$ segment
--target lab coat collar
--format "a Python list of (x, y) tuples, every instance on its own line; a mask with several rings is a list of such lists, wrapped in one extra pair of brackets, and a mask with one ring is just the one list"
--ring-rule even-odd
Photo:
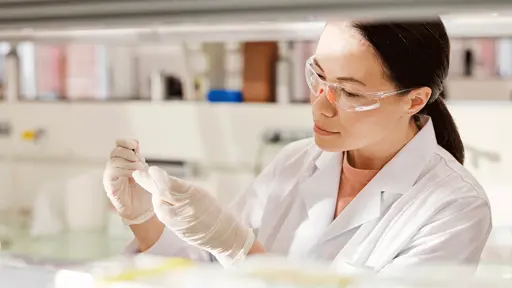
[[(309, 212), (311, 209), (323, 199), (328, 198), (332, 199), (332, 209), (334, 213), (335, 204), (341, 173), (342, 153), (336, 152), (337, 153), (329, 152), (322, 152), (317, 157), (316, 161), (314, 161), (315, 165), (312, 170), (310, 169), (306, 179), (302, 184), (301, 193)], [(333, 214), (330, 215), (332, 221)]]
[(315, 162), (316, 168), (320, 170), (324, 168), (334, 159), (340, 160), (340, 153), (338, 152), (322, 152), (318, 157)]
[[(427, 115), (422, 118), (423, 128), (396, 154), (394, 158), (383, 167), (370, 183), (375, 182), (379, 185), (381, 191), (403, 194), (407, 191), (414, 185), (422, 170), (429, 160), (431, 156), (437, 148), (437, 142), (433, 126), (432, 121)], [(330, 167), (329, 163), (332, 161), (340, 161), (340, 153), (334, 152), (322, 152), (317, 157), (315, 163), (316, 169), (315, 171), (324, 169), (326, 167)]]
[[(320, 241), (326, 241), (351, 229), (378, 218), (381, 216), (383, 202), (387, 193), (399, 194), (403, 194), (412, 188), (416, 182), (421, 172), (427, 164), (431, 156), (437, 148), (437, 143), (432, 122), (430, 118), (423, 119), (424, 126), (407, 145), (403, 147), (395, 157), (384, 166), (379, 172), (347, 206), (341, 214), (342, 217), (337, 217), (328, 228), (324, 236)], [(332, 177), (340, 177), (342, 157), (333, 157), (336, 155), (340, 156), (340, 153), (333, 153), (323, 152), (318, 158), (315, 163), (318, 171), (325, 169), (334, 170), (328, 173)], [(309, 209), (316, 201), (315, 196), (310, 194), (305, 197), (306, 203)], [(332, 184), (337, 182), (332, 182), (328, 188), (335, 190), (331, 193), (336, 199), (338, 186)], [(323, 190), (326, 185), (319, 185)], [(338, 167), (333, 163), (335, 160), (338, 164)], [(321, 193), (324, 198), (326, 193)]]
[(421, 120), (424, 124), (421, 130), (383, 167), (370, 183), (378, 184), (380, 191), (403, 194), (409, 190), (416, 182), (420, 174), (427, 164), (431, 157), (435, 152), (438, 146), (432, 121), (429, 117), (425, 117)]

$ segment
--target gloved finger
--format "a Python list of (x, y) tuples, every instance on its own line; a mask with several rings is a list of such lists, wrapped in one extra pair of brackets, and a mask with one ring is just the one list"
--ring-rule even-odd
[(119, 147), (114, 148), (111, 153), (110, 156), (111, 158), (115, 158), (116, 157), (125, 159), (132, 162), (136, 162), (140, 160), (139, 159), (134, 151), (135, 150), (133, 150), (118, 146)]
[(171, 204), (157, 196), (153, 194), (152, 201), (154, 211), (159, 220), (163, 222), (168, 227), (174, 230), (175, 232), (175, 228), (179, 230), (185, 228), (184, 225), (183, 217), (181, 217), (175, 207)]
[(139, 150), (139, 143), (137, 140), (133, 139), (117, 139), (116, 142), (116, 146), (118, 147), (122, 147), (131, 150), (135, 150), (137, 153)]
[(152, 204), (156, 214), (158, 209), (158, 213), (160, 216), (164, 216), (161, 218), (168, 218), (172, 217), (171, 213), (169, 213), (168, 208), (173, 206), (174, 205), (164, 200), (157, 195), (153, 195), (152, 198)]
[(164, 189), (164, 188), (174, 194), (178, 195), (182, 194), (186, 194), (194, 187), (190, 183), (181, 179), (174, 177), (168, 175), (167, 172), (156, 166), (153, 166), (148, 169), (148, 172), (159, 186), (159, 188)]
[(152, 199), (152, 203), (155, 214), (159, 220), (172, 230), (172, 222), (173, 216), (169, 208), (172, 207), (171, 204), (163, 200), (158, 196), (153, 194)]
[(140, 152), (141, 151), (135, 150), (135, 154), (137, 158), (137, 160), (143, 163), (147, 163), (146, 162), (145, 156), (144, 158), (140, 153)]
[(114, 168), (116, 169), (110, 169), (106, 175), (110, 181), (113, 181), (121, 177), (133, 177), (131, 176), (134, 170), (130, 170), (126, 169)]
[(155, 184), (154, 179), (150, 176), (148, 172), (144, 170), (137, 170), (132, 173), (132, 176), (136, 183), (140, 185), (143, 188), (150, 193), (155, 196), (156, 195), (157, 196), (160, 194), (158, 190), (158, 188)]
[(133, 171), (140, 170), (144, 170), (147, 168), (140, 162), (131, 162), (121, 158), (114, 158), (109, 160), (107, 167), (108, 174), (112, 180), (117, 177), (132, 177)]
[(136, 170), (146, 170), (146, 166), (141, 162), (140, 161), (134, 162), (129, 161), (125, 159), (116, 157), (109, 160), (109, 165), (111, 168), (124, 169), (135, 171)]
[(151, 178), (156, 189), (153, 195), (157, 196), (162, 200), (167, 202), (170, 204), (176, 204), (176, 199), (174, 199), (172, 191), (169, 189), (170, 185), (170, 177), (165, 170), (155, 166), (153, 166), (148, 169), (148, 174)]
[(116, 197), (119, 191), (123, 191), (123, 189), (122, 189), (126, 182), (122, 180), (118, 177), (111, 179), (106, 174), (102, 182), (108, 196)]

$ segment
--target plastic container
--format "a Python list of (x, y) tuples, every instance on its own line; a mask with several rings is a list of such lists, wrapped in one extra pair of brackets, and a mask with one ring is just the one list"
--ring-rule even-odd
[(64, 270), (57, 272), (55, 288), (71, 287), (84, 288), (131, 288), (135, 287), (142, 288), (274, 288), (399, 288), (512, 288), (512, 278), (507, 278), (507, 274), (496, 274), (474, 277), (462, 274), (472, 269), (460, 266), (438, 265), (429, 267), (415, 268), (413, 274), (406, 270), (394, 275), (382, 275), (367, 271), (355, 274), (344, 274), (333, 270), (329, 263), (325, 263), (305, 260), (301, 261), (264, 256), (249, 259), (239, 266), (224, 270), (218, 263), (195, 263), (188, 260), (176, 258), (168, 259), (145, 255), (139, 255), (133, 258), (118, 258), (91, 264), (86, 269), (78, 270)]
[(210, 90), (207, 97), (209, 102), (243, 102), (243, 96), (241, 91), (229, 90)]
[[(188, 287), (187, 281), (195, 279), (205, 284), (208, 277), (196, 278), (205, 275), (208, 268), (203, 269), (193, 262), (189, 260), (178, 258), (165, 258), (141, 254), (134, 257), (120, 257), (97, 262), (91, 263), (82, 267), (60, 270), (55, 274), (54, 288), (67, 288), (71, 287), (84, 288), (126, 288), (130, 287), (149, 288), (158, 288), (171, 287), (175, 288)], [(216, 273), (209, 275), (219, 274), (218, 271), (223, 269), (218, 265), (212, 266)], [(194, 270), (192, 274), (186, 272)]]
[(19, 100), (20, 94), (20, 62), (17, 51), (16, 46), (13, 46), (9, 52), (5, 57), (4, 61), (5, 77), (4, 83), (5, 87), (5, 99), (10, 102), (15, 102)]

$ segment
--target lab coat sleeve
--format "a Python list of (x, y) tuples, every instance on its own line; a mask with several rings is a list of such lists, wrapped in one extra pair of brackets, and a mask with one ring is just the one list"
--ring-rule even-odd
[[(184, 258), (196, 261), (209, 262), (214, 259), (211, 254), (203, 250), (190, 245), (175, 235), (172, 231), (167, 228), (164, 228), (163, 232), (158, 241), (150, 248), (142, 253), (143, 254), (154, 255), (164, 257), (177, 257)], [(138, 246), (135, 239), (126, 247), (125, 254), (135, 254), (139, 253)]]
[[(229, 207), (230, 211), (237, 217), (239, 221), (253, 230), (256, 235), (261, 222), (264, 207), (266, 204), (266, 196), (267, 186), (271, 181), (275, 165), (274, 160), (255, 180), (246, 192), (241, 193), (236, 197), (234, 202)], [(142, 254), (148, 254), (166, 257), (181, 257), (197, 261), (216, 261), (214, 257), (209, 253), (203, 250), (190, 245), (179, 238), (169, 229), (165, 228), (163, 233), (159, 240), (149, 249)], [(133, 240), (128, 246), (126, 251), (129, 253), (138, 253), (136, 240)]]
[(484, 247), (490, 234), (492, 228), (490, 207), (486, 199), (476, 198), (463, 198), (436, 213), (428, 223), (420, 229), (416, 235), (412, 238), (408, 246), (403, 250), (399, 254), (391, 263), (385, 266), (381, 273), (391, 273), (401, 270), (401, 268), (413, 269), (419, 265), (440, 264), (448, 263), (462, 265), (471, 270), (476, 269)]

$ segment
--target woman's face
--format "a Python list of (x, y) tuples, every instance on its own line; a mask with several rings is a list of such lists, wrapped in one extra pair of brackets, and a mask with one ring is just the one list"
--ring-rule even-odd
[[(379, 100), (381, 106), (376, 109), (367, 111), (348, 111), (330, 103), (324, 93), (318, 96), (311, 94), (312, 109), (315, 126), (315, 141), (318, 147), (325, 151), (338, 152), (358, 149), (383, 142), (388, 137), (392, 137), (398, 130), (406, 127), (410, 121), (410, 98), (405, 96), (400, 97), (390, 96)], [(347, 23), (332, 23), (327, 25), (319, 41), (315, 54), (316, 64), (313, 64), (318, 75), (324, 80), (331, 83), (339, 83), (346, 87), (347, 92), (366, 92), (366, 93), (397, 90), (394, 84), (387, 79), (380, 61), (372, 46), (353, 28)]]

